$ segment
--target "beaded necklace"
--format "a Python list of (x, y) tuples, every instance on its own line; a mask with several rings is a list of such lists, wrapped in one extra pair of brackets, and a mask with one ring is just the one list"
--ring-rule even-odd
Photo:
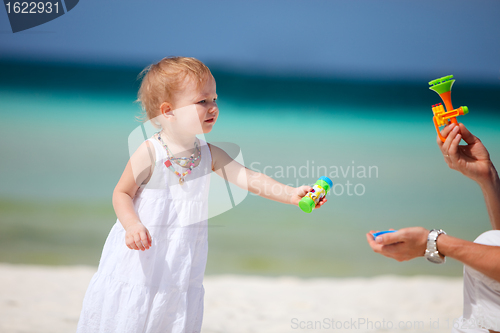
[[(188, 158), (184, 157), (180, 157), (176, 158), (171, 152), (168, 147), (162, 139), (160, 133), (162, 132), (160, 131), (156, 133), (158, 139), (165, 149), (167, 154), (167, 161), (164, 163), (166, 167), (179, 177), (179, 184), (182, 185), (185, 181), (185, 177), (190, 174), (195, 166), (195, 162), (201, 158), (201, 154), (200, 149), (196, 141), (194, 142), (195, 150), (192, 155)], [(183, 167), (187, 167), (189, 169), (181, 174), (173, 168), (172, 161)]]

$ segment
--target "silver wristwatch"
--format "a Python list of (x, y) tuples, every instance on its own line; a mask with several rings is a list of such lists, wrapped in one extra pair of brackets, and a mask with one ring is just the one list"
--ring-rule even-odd
[(437, 240), (438, 236), (442, 234), (447, 234), (441, 229), (433, 229), (429, 232), (427, 240), (427, 248), (424, 255), (427, 260), (433, 263), (440, 264), (441, 264), (445, 263), (446, 259), (444, 255), (442, 255), (438, 252), (437, 245)]

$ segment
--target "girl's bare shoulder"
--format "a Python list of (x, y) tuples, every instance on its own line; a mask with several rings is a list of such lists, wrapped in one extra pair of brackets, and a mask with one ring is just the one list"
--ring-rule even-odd
[(147, 140), (145, 140), (137, 149), (134, 153), (131, 158), (132, 161), (135, 162), (154, 164), (156, 157), (156, 153), (155, 146), (151, 141)]
[(147, 140), (142, 143), (130, 158), (130, 162), (132, 169), (133, 174), (138, 184), (147, 183), (154, 170), (155, 160), (156, 154), (154, 144)]

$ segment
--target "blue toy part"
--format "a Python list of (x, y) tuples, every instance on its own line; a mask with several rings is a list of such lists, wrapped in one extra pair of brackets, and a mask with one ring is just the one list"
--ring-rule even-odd
[(330, 190), (333, 186), (333, 183), (329, 178), (325, 176), (322, 176), (318, 179), (321, 180), (322, 180), (326, 182), (327, 184), (328, 182), (329, 188)]
[(374, 239), (376, 239), (376, 237), (383, 234), (392, 233), (396, 232), (398, 230), (389, 230), (385, 231), (381, 231), (373, 234)]

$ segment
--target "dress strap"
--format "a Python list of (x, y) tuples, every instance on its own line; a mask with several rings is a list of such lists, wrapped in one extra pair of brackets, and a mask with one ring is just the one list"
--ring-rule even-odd
[(202, 152), (203, 156), (202, 158), (202, 162), (206, 162), (208, 165), (208, 167), (211, 171), (212, 162), (212, 158), (210, 149), (207, 142), (199, 138), (201, 150), (205, 152)]

